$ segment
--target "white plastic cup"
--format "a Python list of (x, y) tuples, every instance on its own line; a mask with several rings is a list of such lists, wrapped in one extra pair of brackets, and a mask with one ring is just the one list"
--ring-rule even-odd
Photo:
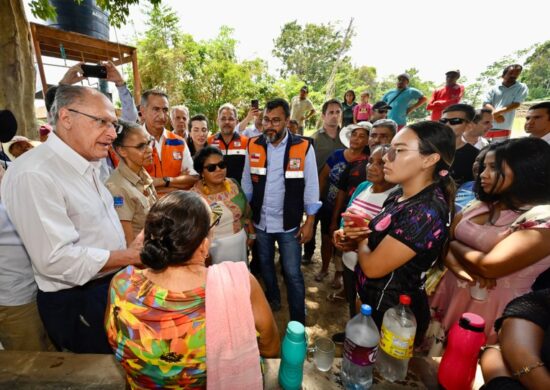
[(479, 282), (476, 282), (476, 284), (470, 287), (470, 292), (471, 298), (480, 301), (484, 301), (486, 300), (488, 296), (488, 292), (487, 288), (481, 288)]

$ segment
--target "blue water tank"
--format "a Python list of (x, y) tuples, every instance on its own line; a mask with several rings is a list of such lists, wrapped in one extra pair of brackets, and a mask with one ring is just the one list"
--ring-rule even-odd
[(109, 40), (109, 14), (98, 7), (95, 0), (82, 0), (80, 4), (73, 0), (50, 0), (50, 3), (55, 7), (57, 14), (57, 20), (48, 22), (49, 25), (66, 31), (75, 32), (83, 34), (100, 39)]

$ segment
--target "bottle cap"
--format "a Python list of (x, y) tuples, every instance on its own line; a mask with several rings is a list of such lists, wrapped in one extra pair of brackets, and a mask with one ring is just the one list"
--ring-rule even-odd
[(462, 328), (474, 331), (479, 332), (483, 331), (485, 327), (485, 320), (480, 316), (476, 314), (466, 312), (468, 313), (463, 313), (459, 321), (459, 324)]
[(299, 322), (295, 321), (290, 321), (287, 326), (286, 334), (291, 341), (300, 342), (305, 341), (305, 328), (303, 324)]
[(361, 307), (360, 312), (361, 310), (361, 314), (368, 316), (371, 316), (372, 312), (372, 307), (367, 304), (362, 304)]
[(399, 299), (399, 303), (405, 305), (410, 305), (411, 301), (411, 299), (408, 295), (402, 294), (404, 295), (400, 295)]

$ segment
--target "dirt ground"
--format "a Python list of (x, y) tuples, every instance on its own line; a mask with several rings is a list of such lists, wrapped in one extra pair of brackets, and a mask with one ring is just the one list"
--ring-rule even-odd
[[(328, 295), (339, 290), (333, 289), (331, 286), (334, 274), (334, 265), (331, 263), (329, 270), (329, 275), (321, 282), (315, 281), (315, 276), (319, 271), (321, 267), (320, 246), (321, 239), (318, 228), (317, 237), (317, 243), (313, 258), (313, 263), (301, 266), (304, 277), (306, 292), (306, 331), (309, 337), (310, 343), (318, 337), (330, 337), (335, 333), (344, 331), (345, 325), (349, 319), (348, 306), (344, 300), (339, 300), (335, 302), (331, 302), (326, 299)], [(274, 313), (281, 337), (283, 337), (286, 330), (286, 326), (289, 320), (289, 315), (286, 290), (280, 266), (278, 262), (278, 255), (276, 250), (276, 260), (279, 286), (281, 291), (281, 303), (282, 307), (280, 311)], [(337, 345), (336, 352), (337, 356), (341, 355), (341, 348)]]

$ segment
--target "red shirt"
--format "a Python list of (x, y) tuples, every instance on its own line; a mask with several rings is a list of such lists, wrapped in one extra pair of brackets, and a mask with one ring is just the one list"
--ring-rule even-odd
[(432, 111), (431, 119), (436, 121), (441, 118), (442, 112), (445, 108), (453, 104), (459, 103), (463, 95), (464, 91), (464, 86), (462, 85), (456, 84), (452, 86), (444, 86), (440, 88), (435, 90), (427, 106), (427, 110)]

